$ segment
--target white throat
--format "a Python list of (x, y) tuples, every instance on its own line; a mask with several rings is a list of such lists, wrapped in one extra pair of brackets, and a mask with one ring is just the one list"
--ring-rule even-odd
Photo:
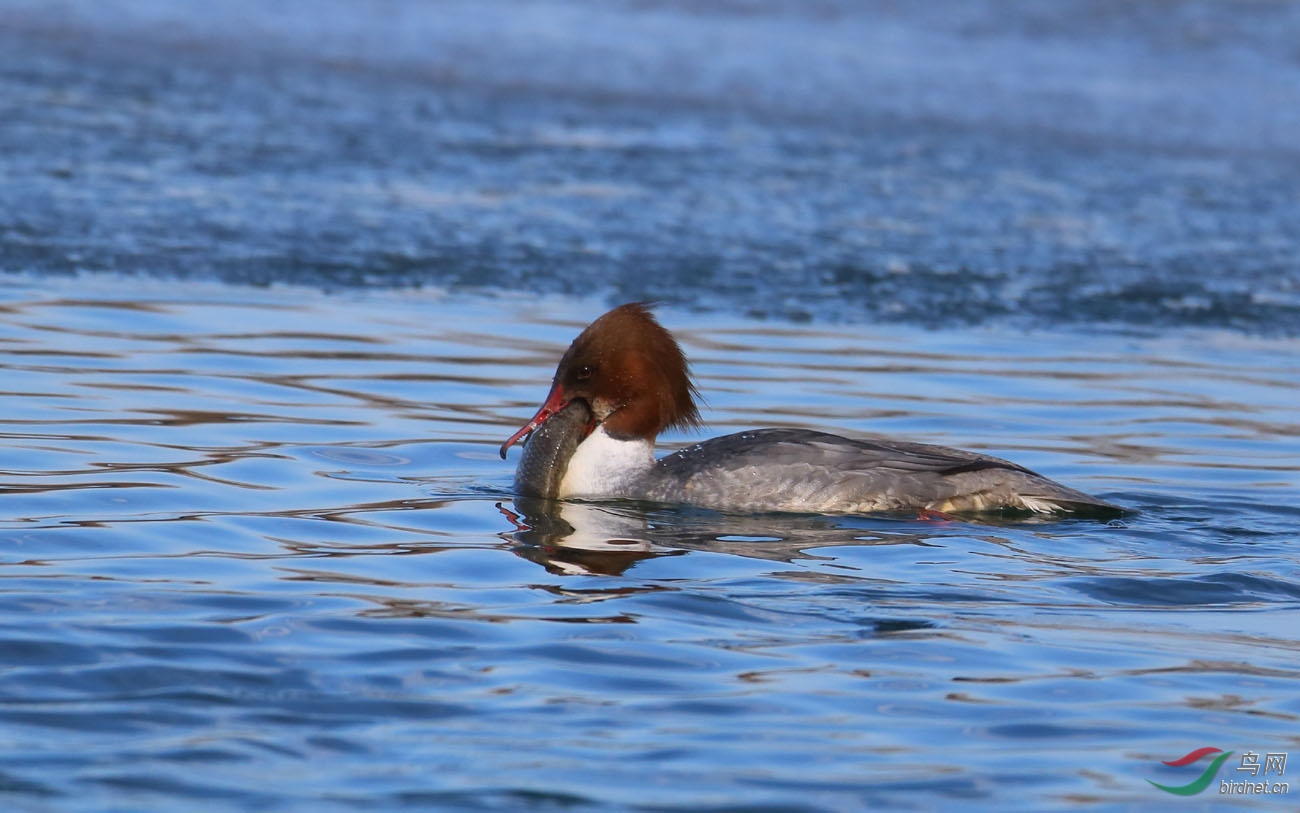
[(558, 497), (562, 499), (573, 498), (633, 497), (631, 486), (654, 466), (653, 443), (644, 439), (619, 440), (608, 435), (603, 426), (598, 426), (577, 448), (568, 465), (566, 473), (559, 487)]

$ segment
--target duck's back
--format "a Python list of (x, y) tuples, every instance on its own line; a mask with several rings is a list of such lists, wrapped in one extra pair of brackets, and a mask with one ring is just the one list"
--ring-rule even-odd
[(1059, 484), (1025, 468), (999, 458), (958, 449), (900, 441), (852, 439), (814, 431), (794, 429), (763, 429), (728, 435), (704, 441), (661, 459), (641, 481), (642, 499), (740, 511), (792, 511), (826, 513), (863, 513), (921, 509), (948, 512), (1012, 511), (1118, 513), (1120, 508)]

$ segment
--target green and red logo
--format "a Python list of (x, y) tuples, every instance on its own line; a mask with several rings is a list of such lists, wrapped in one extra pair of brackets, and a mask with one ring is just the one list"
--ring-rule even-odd
[(1234, 752), (1223, 752), (1219, 748), (1203, 747), (1192, 751), (1177, 760), (1166, 761), (1162, 764), (1173, 767), (1184, 767), (1197, 762), (1207, 755), (1218, 754), (1196, 779), (1184, 785), (1178, 786), (1163, 785), (1147, 779), (1155, 787), (1172, 794), (1183, 796), (1189, 796), (1201, 793), (1212, 783), (1220, 767)]

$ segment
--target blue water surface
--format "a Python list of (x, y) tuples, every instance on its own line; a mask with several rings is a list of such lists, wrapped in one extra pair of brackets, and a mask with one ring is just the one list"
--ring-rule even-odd
[[(750, 810), (1286, 806), (1290, 795), (1172, 797), (1150, 785), (1190, 783), (1205, 766), (1162, 766), (1205, 745), (1237, 753), (1300, 752), (1300, 568), (1295, 551), (1300, 510), (1300, 214), (1298, 6), (1282, 3), (881, 3), (245, 2), (9, 2), (0, 5), (0, 676), (0, 801), (19, 811), (530, 809)], [(956, 445), (1003, 456), (1131, 509), (1122, 520), (950, 521), (917, 518), (739, 515), (632, 504), (569, 506), (560, 526), (515, 501), (496, 447), (536, 409), (567, 342), (611, 303), (650, 296), (694, 363), (710, 435), (757, 426), (794, 426)], [(701, 437), (677, 431), (660, 439), (663, 452)], [(1234, 755), (1219, 778), (1244, 778)]]
[(1295, 735), (1296, 638), (1294, 341), (1197, 332), (1149, 339), (1103, 334), (791, 328), (667, 309), (697, 365), (714, 430), (768, 423), (879, 432), (996, 451), (1140, 512), (1119, 522), (1080, 520), (993, 525), (871, 517), (743, 516), (617, 505), (568, 516), (580, 533), (559, 540), (520, 524), (496, 447), (544, 392), (552, 362), (596, 302), (226, 288), (214, 283), (16, 280), (3, 288), (6, 400), (0, 627), (4, 791), (26, 809), (372, 809), (542, 806), (849, 809), (868, 804), (928, 808), (962, 801), (1032, 809), (1097, 801), (1154, 803), (1146, 780), (1180, 776), (1158, 765), (1203, 744), (1285, 751)]

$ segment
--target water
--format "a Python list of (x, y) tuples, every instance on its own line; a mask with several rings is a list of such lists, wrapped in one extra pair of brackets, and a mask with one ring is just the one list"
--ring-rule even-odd
[(1073, 521), (996, 526), (866, 518), (740, 517), (629, 506), (592, 509), (567, 547), (516, 526), (498, 445), (544, 393), (551, 363), (598, 305), (590, 302), (235, 287), (15, 279), (3, 287), (5, 361), (3, 588), (0, 598), (5, 790), (30, 809), (266, 808), (309, 809), (615, 804), (935, 807), (960, 800), (1035, 808), (1093, 800), (1150, 802), (1157, 763), (1202, 745), (1283, 750), (1295, 744), (1297, 639), (1295, 341), (1195, 332), (1144, 340), (1122, 335), (795, 328), (665, 310), (697, 365), (714, 430), (774, 423), (876, 431), (996, 451), (1142, 512), (1120, 523)]
[[(1195, 776), (1159, 764), (1202, 746), (1261, 753), (1299, 751), (1298, 633), (1300, 237), (1294, 133), (1299, 22), (1291, 4), (934, 4), (914, 11), (878, 4), (422, 4), (304, 4), (14, 3), (0, 7), (0, 501), (0, 794), (10, 810), (777, 809), (1149, 807), (1173, 800), (1147, 783), (1184, 784)], [(497, 446), (535, 410), (567, 341), (612, 302), (653, 295), (695, 364), (711, 435), (764, 424), (878, 433), (993, 452), (1135, 510), (1123, 520), (973, 524), (892, 517), (741, 516), (622, 504), (568, 511), (569, 537), (513, 501)]]
[(5, 270), (183, 275), (259, 284), (288, 280), (331, 287), (381, 284), (585, 294), (598, 287), (611, 301), (646, 298), (790, 320), (955, 323), (1186, 325), (1299, 335), (1300, 111), (1300, 6), (1288, 3), (1180, 3), (1099, 10), (1096, 2), (942, 2), (909, 11), (886, 3), (583, 3), (390, 0), (384, 3), (226, 0), (181, 6), (162, 0), (8, 0), (0, 15), (0, 227)]

